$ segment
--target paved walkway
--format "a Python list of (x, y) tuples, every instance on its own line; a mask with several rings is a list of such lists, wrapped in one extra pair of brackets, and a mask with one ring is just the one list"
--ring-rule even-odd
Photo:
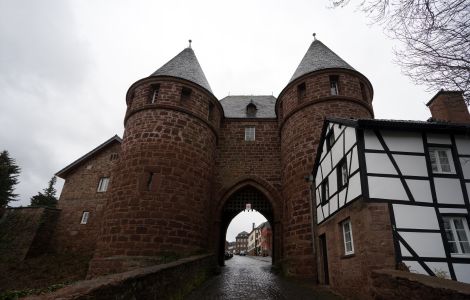
[(253, 258), (248, 256), (236, 256), (226, 261), (226, 266), (222, 267), (221, 274), (210, 279), (186, 298), (188, 300), (213, 299), (274, 299), (278, 300), (285, 299), (291, 299), (300, 300), (304, 299), (323, 300), (340, 300), (340, 298), (325, 291), (320, 291), (313, 288), (313, 286), (300, 285), (300, 284), (283, 278), (275, 274), (271, 270), (271, 263)]

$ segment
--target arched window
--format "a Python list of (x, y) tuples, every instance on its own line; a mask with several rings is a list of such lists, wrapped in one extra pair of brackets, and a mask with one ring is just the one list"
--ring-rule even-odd
[(251, 100), (249, 104), (246, 107), (246, 114), (248, 118), (254, 118), (256, 117), (257, 109), (256, 105), (254, 104), (252, 100)]

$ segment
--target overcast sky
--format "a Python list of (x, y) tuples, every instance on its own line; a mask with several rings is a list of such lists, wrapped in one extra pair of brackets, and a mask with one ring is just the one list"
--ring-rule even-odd
[[(313, 1), (240, 0), (234, 1), (84, 1), (46, 0), (40, 1), (0, 0), (0, 150), (7, 149), (22, 169), (16, 192), (21, 196), (12, 206), (29, 205), (30, 197), (45, 188), (52, 175), (115, 134), (122, 136), (125, 107), (125, 94), (131, 83), (149, 75), (188, 45), (187, 39), (192, 39), (195, 52), (216, 97), (220, 99), (229, 94), (272, 94), (276, 97), (286, 85), (312, 41), (312, 33), (316, 32), (319, 39), (370, 80), (374, 88), (374, 109), (376, 118), (426, 120), (430, 115), (425, 104), (435, 92), (425, 92), (424, 87), (413, 85), (392, 62), (394, 42), (386, 38), (379, 26), (368, 26), (368, 20), (352, 6), (341, 9), (331, 9), (329, 0)], [(241, 218), (249, 225), (237, 227), (234, 231), (251, 229), (251, 218)], [(58, 180), (59, 191), (64, 181)]]

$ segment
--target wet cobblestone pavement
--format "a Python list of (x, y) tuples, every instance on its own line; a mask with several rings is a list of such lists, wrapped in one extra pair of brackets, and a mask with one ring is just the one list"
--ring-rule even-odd
[(326, 291), (318, 290), (311, 288), (314, 286), (306, 286), (281, 277), (271, 271), (271, 263), (249, 257), (236, 256), (226, 261), (226, 266), (221, 268), (221, 274), (215, 276), (207, 281), (201, 286), (189, 295), (185, 300), (216, 299), (291, 299), (299, 300), (303, 299), (326, 300), (340, 300), (342, 299)]

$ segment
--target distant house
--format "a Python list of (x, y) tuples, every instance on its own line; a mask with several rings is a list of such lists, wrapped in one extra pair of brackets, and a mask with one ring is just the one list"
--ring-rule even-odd
[(247, 252), (248, 242), (248, 236), (249, 234), (245, 231), (241, 231), (236, 237), (235, 255), (236, 254), (245, 253)]

